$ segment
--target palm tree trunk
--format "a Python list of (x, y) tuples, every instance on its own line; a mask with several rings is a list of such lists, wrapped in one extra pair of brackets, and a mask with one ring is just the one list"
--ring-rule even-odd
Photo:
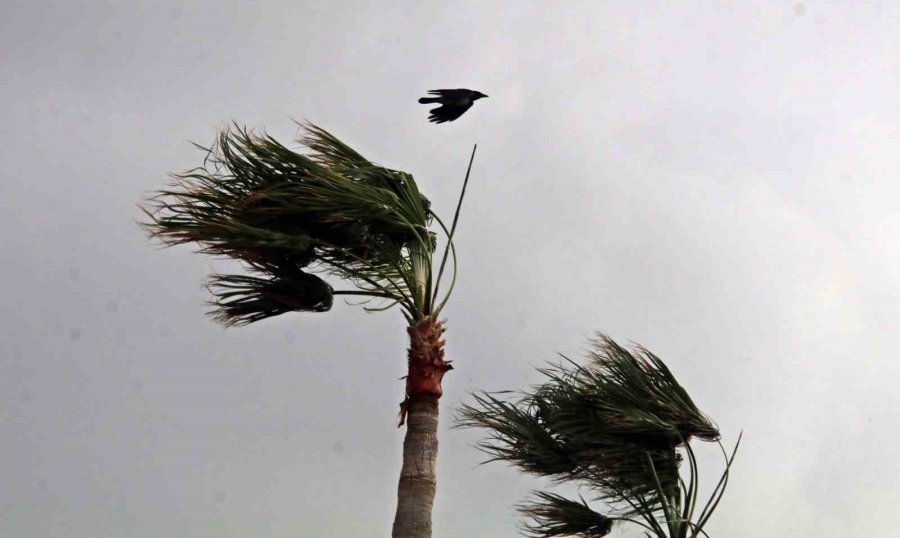
[(418, 399), (408, 403), (407, 430), (403, 447), (403, 463), (398, 488), (398, 503), (392, 533), (392, 538), (430, 538), (432, 534), (432, 510), (436, 489), (436, 475), (438, 408), (437, 400)]
[(398, 501), (392, 534), (392, 538), (430, 538), (432, 531), (432, 510), (436, 489), (436, 474), (438, 410), (438, 401), (442, 393), (441, 381), (445, 372), (453, 368), (444, 358), (442, 335), (444, 331), (443, 323), (428, 317), (408, 328), (411, 344), (409, 349), (406, 397), (401, 406), (401, 426), (406, 420), (407, 430), (404, 442), (403, 461), (398, 487)]

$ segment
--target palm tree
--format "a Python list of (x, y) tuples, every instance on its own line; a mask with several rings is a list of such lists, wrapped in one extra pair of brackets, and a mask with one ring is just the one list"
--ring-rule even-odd
[[(585, 367), (566, 359), (567, 364), (538, 369), (548, 380), (512, 402), (499, 394), (475, 394), (475, 404), (460, 407), (458, 426), (487, 429), (489, 437), (478, 446), (495, 460), (509, 462), (527, 473), (550, 478), (559, 483), (576, 483), (586, 487), (605, 507), (603, 513), (595, 511), (583, 497), (576, 501), (547, 491), (535, 491), (532, 501), (517, 507), (529, 522), (522, 526), (526, 535), (541, 538), (562, 536), (597, 537), (609, 535), (615, 522), (628, 522), (644, 527), (645, 535), (660, 538), (695, 538), (707, 535), (703, 529), (723, 495), (740, 438), (729, 456), (722, 446), (718, 429), (697, 407), (660, 359), (640, 346), (630, 352), (605, 335), (598, 334)], [(719, 443), (727, 464), (708, 501), (700, 507), (697, 459), (689, 441), (696, 439)], [(688, 466), (687, 479), (682, 478), (680, 468), (686, 455)]]
[[(202, 253), (230, 257), (243, 263), (247, 273), (215, 275), (209, 279), (214, 318), (228, 326), (248, 324), (289, 312), (323, 312), (331, 309), (335, 295), (364, 297), (367, 311), (382, 311), (397, 305), (406, 319), (410, 342), (405, 394), (400, 411), (400, 425), (407, 424), (393, 536), (407, 538), (431, 537), (431, 513), (436, 486), (437, 425), (443, 375), (453, 367), (444, 357), (444, 322), (438, 319), (452, 291), (455, 278), (456, 255), (452, 240), (474, 155), (474, 149), (451, 228), (435, 215), (410, 174), (375, 165), (322, 128), (307, 123), (301, 143), (311, 151), (306, 155), (292, 151), (266, 134), (256, 134), (235, 124), (219, 132), (215, 146), (201, 149), (207, 154), (201, 167), (173, 176), (175, 182), (151, 198), (144, 209), (150, 220), (144, 224), (152, 235), (168, 245), (195, 243)], [(437, 275), (433, 263), (438, 241), (433, 222), (447, 238)], [(454, 276), (443, 295), (439, 288), (449, 255)], [(343, 289), (335, 289), (323, 276), (345, 284)]]

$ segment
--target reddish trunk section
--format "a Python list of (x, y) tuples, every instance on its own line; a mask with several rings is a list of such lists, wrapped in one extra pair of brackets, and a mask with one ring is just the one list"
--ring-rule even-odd
[(404, 424), (410, 401), (424, 399), (436, 401), (442, 396), (442, 378), (447, 371), (453, 369), (449, 361), (444, 360), (444, 342), (441, 338), (445, 331), (444, 322), (438, 321), (430, 317), (425, 317), (414, 326), (407, 328), (410, 339), (410, 347), (408, 351), (408, 374), (406, 380), (406, 397), (400, 405), (400, 427)]

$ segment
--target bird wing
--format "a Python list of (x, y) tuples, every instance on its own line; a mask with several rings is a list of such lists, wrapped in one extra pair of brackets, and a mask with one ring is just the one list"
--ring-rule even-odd
[(456, 120), (472, 106), (471, 101), (469, 104), (462, 106), (456, 106), (446, 105), (430, 110), (429, 121), (437, 123), (447, 122)]
[(472, 91), (468, 89), (441, 89), (437, 90), (432, 90), (427, 92), (432, 95), (437, 95), (443, 98), (455, 99), (459, 99), (471, 96)]

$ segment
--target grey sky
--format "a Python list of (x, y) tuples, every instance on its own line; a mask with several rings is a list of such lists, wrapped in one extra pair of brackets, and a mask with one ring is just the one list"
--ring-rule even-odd
[[(516, 389), (538, 380), (532, 368), (560, 353), (578, 357), (594, 329), (643, 344), (662, 357), (732, 443), (742, 428), (746, 434), (729, 492), (709, 530), (712, 536), (870, 536), (891, 534), (900, 488), (897, 423), (900, 337), (900, 252), (896, 247), (900, 217), (900, 5), (896, 2), (610, 2), (555, 3), (433, 2), (381, 5), (360, 2), (5, 2), (0, 3), (1, 122), (0, 243), (4, 305), (0, 337), (0, 537), (295, 537), (388, 535), (393, 513), (403, 431), (395, 428), (406, 344), (401, 314), (371, 315), (340, 303), (328, 314), (291, 316), (225, 331), (204, 316), (204, 276), (217, 265), (185, 248), (158, 251), (135, 225), (137, 201), (166, 182), (166, 173), (199, 165), (202, 156), (188, 142), (210, 143), (216, 128), (232, 118), (290, 142), (297, 132), (291, 119), (311, 119), (382, 164), (412, 172), (440, 212), (451, 213), (472, 143), (480, 144), (459, 233), (460, 282), (448, 310), (448, 354), (457, 368), (446, 377), (434, 536), (515, 537), (513, 505), (538, 483), (499, 464), (478, 467), (477, 432), (448, 430), (453, 407), (472, 389)], [(435, 127), (415, 99), (433, 87), (472, 87), (490, 95), (455, 123)], [(700, 464), (709, 481), (722, 467), (710, 449)]]

